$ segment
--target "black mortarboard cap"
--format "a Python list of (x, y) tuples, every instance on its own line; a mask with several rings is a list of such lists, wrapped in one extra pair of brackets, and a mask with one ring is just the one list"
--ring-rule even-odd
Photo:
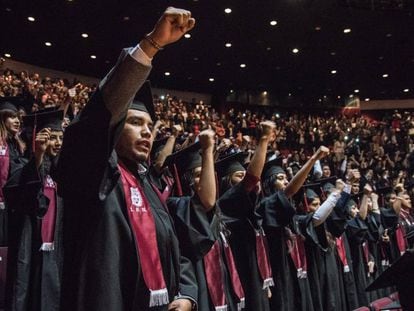
[(164, 162), (164, 166), (170, 166), (174, 164), (177, 168), (180, 174), (182, 174), (187, 171), (195, 168), (201, 166), (202, 160), (199, 150), (200, 148), (200, 143), (198, 142), (187, 147), (168, 156)]
[(315, 191), (310, 188), (307, 188), (305, 192), (306, 197), (309, 202), (313, 201), (315, 198), (319, 198), (319, 196)]
[(268, 178), (273, 175), (279, 174), (281, 173), (286, 174), (283, 168), (282, 169), (283, 162), (282, 164), (283, 158), (284, 157), (279, 156), (278, 158), (271, 160), (266, 163), (265, 163), (262, 174), (262, 180), (264, 180)]
[(0, 100), (0, 111), (8, 110), (14, 112), (18, 112), (18, 101), (16, 97), (1, 97)]
[(335, 187), (332, 183), (328, 182), (324, 184), (323, 183), (322, 189), (325, 193), (329, 194)]
[(237, 171), (245, 171), (245, 169), (243, 165), (245, 160), (249, 153), (245, 152), (237, 152), (239, 153), (234, 153), (228, 156), (221, 159), (215, 163), (215, 168), (219, 178), (229, 175)]
[(156, 119), (154, 106), (153, 102), (153, 98), (150, 81), (146, 81), (138, 91), (135, 96), (130, 107), (130, 109), (142, 111), (147, 112), (150, 116), (152, 120)]
[(366, 289), (366, 291), (370, 291), (393, 286), (396, 286), (399, 294), (399, 300), (401, 305), (404, 310), (414, 310), (414, 299), (412, 298), (414, 291), (414, 249), (408, 249), (408, 250), (375, 280)]
[(64, 114), (64, 110), (56, 110), (54, 111), (46, 112), (42, 112), (25, 116), (23, 118), (23, 122), (26, 127), (36, 128), (36, 132), (40, 131), (41, 129), (48, 128), (52, 130), (59, 131), (63, 131), (62, 126), (62, 122)]

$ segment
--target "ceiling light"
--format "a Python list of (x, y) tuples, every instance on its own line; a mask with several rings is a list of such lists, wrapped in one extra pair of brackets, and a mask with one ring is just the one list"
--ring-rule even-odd
[(293, 51), (292, 52), (295, 54), (297, 54), (299, 51), (299, 49), (295, 48), (291, 50)]
[(52, 44), (51, 42), (45, 42), (45, 45), (49, 47), (53, 45)]
[(8, 58), (12, 57), (11, 56), (11, 54), (7, 53), (5, 53), (4, 56)]
[(321, 29), (321, 27), (320, 26), (316, 26), (315, 29), (316, 31), (320, 31)]
[(353, 98), (354, 96), (355, 95), (351, 94), (350, 93), (349, 98)]
[(170, 76), (170, 72), (165, 72), (164, 75), (166, 76)]
[(91, 55), (90, 58), (92, 59), (96, 59), (96, 55)]
[(230, 90), (230, 93), (233, 93), (234, 91), (235, 90)]
[(356, 89), (355, 88), (354, 93), (359, 93), (359, 89)]
[(393, 34), (389, 33), (385, 36), (388, 38), (392, 37), (392, 35)]
[(333, 51), (329, 54), (332, 56), (335, 56), (336, 54), (337, 53)]
[(264, 91), (263, 94), (265, 96), (269, 93), (266, 91)]
[(80, 35), (84, 38), (88, 38), (88, 34), (87, 33), (83, 33)]
[(191, 35), (187, 33), (187, 34), (184, 35), (184, 37), (188, 39), (189, 38), (191, 38)]
[(233, 11), (229, 8), (227, 8), (223, 11), (227, 14), (229, 14)]
[(331, 74), (336, 74), (337, 72), (337, 70), (331, 70)]
[(30, 16), (26, 19), (28, 19), (28, 21), (33, 22), (35, 21), (35, 18)]
[(226, 42), (225, 47), (229, 48), (233, 45), (231, 43), (227, 43)]
[(210, 83), (211, 82), (214, 82), (214, 78), (209, 78)]
[(267, 47), (266, 50), (269, 51), (271, 50), (271, 47)]
[(407, 93), (411, 90), (408, 89), (404, 89), (403, 92)]
[(242, 68), (245, 68), (246, 66), (246, 64), (240, 64), (241, 69)]
[(341, 99), (341, 96), (337, 96), (338, 99)]
[(365, 98), (365, 101), (370, 101), (370, 98)]
[(123, 21), (129, 21), (130, 19), (130, 17), (128, 16), (124, 16), (123, 19)]
[(272, 26), (276, 26), (277, 25), (277, 21), (276, 20), (272, 20), (271, 22), (270, 20), (270, 25)]
[(351, 31), (351, 29), (349, 28), (347, 28), (342, 31), (345, 33), (350, 33)]
[(292, 93), (288, 93), (288, 96), (291, 97), (292, 95)]
[(388, 78), (390, 76), (387, 74), (383, 74), (382, 77), (384, 78)]

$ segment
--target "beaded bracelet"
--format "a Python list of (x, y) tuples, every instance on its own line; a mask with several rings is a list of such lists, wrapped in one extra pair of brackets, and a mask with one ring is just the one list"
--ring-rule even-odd
[(152, 46), (158, 50), (163, 50), (164, 48), (157, 43), (148, 33), (147, 35), (145, 35), (144, 39), (148, 41)]

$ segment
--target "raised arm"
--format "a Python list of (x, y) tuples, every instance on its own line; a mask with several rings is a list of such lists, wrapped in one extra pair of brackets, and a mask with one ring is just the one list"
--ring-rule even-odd
[(307, 177), (310, 172), (316, 161), (321, 159), (328, 155), (329, 154), (329, 150), (326, 146), (321, 146), (317, 151), (305, 164), (298, 172), (289, 183), (286, 188), (285, 191), (285, 195), (289, 198), (290, 198), (299, 191), (299, 190), (302, 186), (306, 180)]
[(215, 134), (213, 130), (203, 130), (199, 135), (199, 139), (201, 147), (202, 155), (202, 168), (200, 178), (199, 187), (197, 190), (198, 195), (202, 204), (207, 211), (211, 210), (215, 206), (216, 198), (216, 182), (214, 168), (214, 160), (213, 151), (215, 142), (214, 138)]

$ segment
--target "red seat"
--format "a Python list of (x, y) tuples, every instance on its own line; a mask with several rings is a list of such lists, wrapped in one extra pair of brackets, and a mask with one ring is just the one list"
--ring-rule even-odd
[(353, 310), (354, 311), (370, 311), (370, 308), (363, 306), (365, 307), (361, 307), (357, 309)]
[(371, 303), (370, 306), (373, 311), (379, 311), (384, 307), (388, 305), (394, 301), (392, 299), (388, 297), (384, 297), (376, 300)]
[(395, 292), (391, 294), (390, 293), (389, 298), (390, 298), (394, 301), (399, 301), (399, 293), (397, 292)]

